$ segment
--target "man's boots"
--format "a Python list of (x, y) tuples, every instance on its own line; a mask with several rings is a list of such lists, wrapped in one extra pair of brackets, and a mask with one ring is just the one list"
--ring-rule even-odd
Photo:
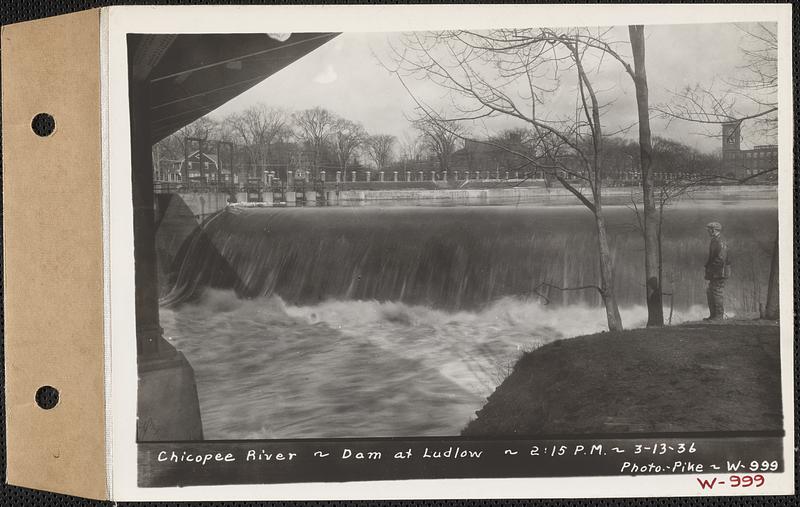
[(710, 284), (706, 291), (707, 295), (707, 301), (709, 312), (709, 316), (702, 320), (706, 321), (714, 320), (716, 315), (716, 303)]
[(713, 298), (715, 299), (714, 310), (714, 315), (711, 320), (724, 320), (724, 303), (723, 298), (720, 294), (720, 296)]
[(707, 299), (710, 315), (710, 316), (702, 320), (710, 321), (723, 320), (724, 316), (724, 289), (725, 279), (714, 279), (709, 282), (707, 290)]
[(711, 320), (724, 320), (724, 291), (725, 279), (713, 279), (709, 285), (709, 293), (711, 301), (713, 304), (713, 309), (711, 312)]

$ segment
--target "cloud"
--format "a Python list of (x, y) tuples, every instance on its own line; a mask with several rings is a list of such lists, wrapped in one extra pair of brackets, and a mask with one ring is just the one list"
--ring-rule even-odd
[(337, 80), (338, 76), (335, 71), (332, 65), (328, 65), (323, 72), (315, 76), (313, 79), (314, 82), (320, 84), (329, 84)]

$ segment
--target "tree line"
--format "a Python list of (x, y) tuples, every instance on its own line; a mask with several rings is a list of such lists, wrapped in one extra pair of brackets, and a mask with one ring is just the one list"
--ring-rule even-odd
[[(344, 177), (347, 170), (370, 171), (396, 170), (401, 173), (417, 170), (442, 172), (487, 170), (497, 167), (523, 178), (550, 178), (550, 172), (538, 170), (547, 154), (537, 153), (537, 134), (534, 129), (519, 127), (506, 129), (476, 142), (489, 150), (465, 150), (460, 158), (457, 153), (466, 140), (475, 140), (465, 123), (445, 123), (426, 116), (424, 111), (415, 111), (415, 116), (405, 116), (411, 129), (399, 138), (386, 134), (370, 135), (360, 122), (343, 118), (319, 106), (294, 113), (264, 104), (256, 104), (241, 112), (231, 114), (223, 118), (203, 117), (155, 144), (153, 150), (154, 167), (159, 167), (159, 160), (181, 161), (199, 148), (197, 140), (204, 141), (203, 152), (216, 155), (216, 141), (235, 145), (231, 153), (228, 148), (221, 148), (222, 166), (232, 163), (237, 170), (244, 170), (252, 177), (261, 177), (262, 172), (290, 167), (307, 169), (317, 178), (320, 171), (340, 171)], [(656, 173), (701, 176), (722, 173), (720, 158), (671, 139), (654, 137), (653, 156)], [(608, 137), (603, 155), (606, 165), (620, 170), (639, 168), (640, 152), (638, 142), (624, 137)], [(563, 174), (581, 170), (575, 167), (576, 158), (562, 155), (559, 160), (549, 160), (550, 165), (560, 163), (567, 168)], [(539, 158), (538, 164), (529, 163), (532, 158)]]
[[(205, 116), (186, 126), (155, 144), (153, 148), (154, 166), (158, 167), (161, 160), (181, 161), (199, 148), (199, 139), (203, 144), (203, 152), (216, 155), (216, 142), (231, 143), (235, 146), (232, 156), (235, 168), (245, 168), (249, 176), (260, 177), (263, 172), (289, 166), (308, 169), (316, 179), (321, 171), (341, 171), (342, 175), (350, 169), (382, 171), (388, 169), (408, 169), (424, 162), (438, 161), (439, 170), (447, 170), (452, 155), (456, 150), (457, 138), (421, 118), (408, 120), (412, 130), (401, 138), (385, 133), (370, 133), (360, 122), (342, 117), (323, 107), (316, 107), (294, 112), (260, 103), (239, 112), (220, 118)], [(227, 162), (227, 153), (220, 158)]]

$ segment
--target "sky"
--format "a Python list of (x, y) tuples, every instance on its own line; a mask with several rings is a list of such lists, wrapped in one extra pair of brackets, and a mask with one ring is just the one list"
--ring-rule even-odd
[[(398, 44), (399, 33), (344, 33), (212, 112), (210, 116), (217, 118), (243, 110), (257, 103), (293, 111), (319, 106), (361, 123), (371, 134), (391, 134), (401, 138), (410, 128), (405, 116), (413, 113), (415, 101), (396, 76), (389, 72), (380, 62), (389, 62), (389, 44)], [(743, 61), (740, 48), (746, 41), (742, 25), (724, 24), (646, 26), (646, 64), (651, 106), (670, 102), (673, 92), (688, 86), (718, 84), (741, 72)], [(614, 102), (604, 110), (602, 122), (607, 133), (635, 123), (637, 118), (635, 96), (632, 82), (617, 63), (608, 60), (592, 78), (603, 100)], [(651, 116), (652, 134), (683, 142), (704, 152), (712, 152), (721, 146), (721, 140), (708, 135), (716, 132), (699, 125), (676, 121), (668, 122)], [(430, 82), (411, 79), (405, 81), (412, 93), (434, 107), (450, 103), (447, 92)], [(575, 88), (564, 84), (550, 99), (551, 114), (567, 114), (575, 108)], [(742, 141), (742, 149), (771, 142), (745, 129)], [(510, 120), (497, 120), (489, 126), (493, 130), (517, 125)], [(620, 27), (610, 34), (614, 39), (627, 41), (627, 29)], [(634, 138), (637, 132), (634, 127), (625, 137)]]

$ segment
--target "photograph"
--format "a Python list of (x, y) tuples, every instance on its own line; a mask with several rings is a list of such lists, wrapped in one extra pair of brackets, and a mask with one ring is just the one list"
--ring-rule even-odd
[[(531, 28), (453, 27), (431, 30), (254, 33), (226, 32), (126, 33), (128, 102), (136, 332), (138, 481), (139, 487), (352, 480), (713, 473), (738, 455), (749, 475), (783, 471), (785, 425), (780, 316), (780, 294), (779, 245), (779, 150), (791, 150), (791, 137), (779, 137), (779, 95), (777, 21), (551, 26), (539, 18)], [(243, 471), (248, 461), (293, 462), (271, 474)], [(519, 465), (540, 453), (565, 459)], [(315, 462), (331, 453), (322, 472)]]

